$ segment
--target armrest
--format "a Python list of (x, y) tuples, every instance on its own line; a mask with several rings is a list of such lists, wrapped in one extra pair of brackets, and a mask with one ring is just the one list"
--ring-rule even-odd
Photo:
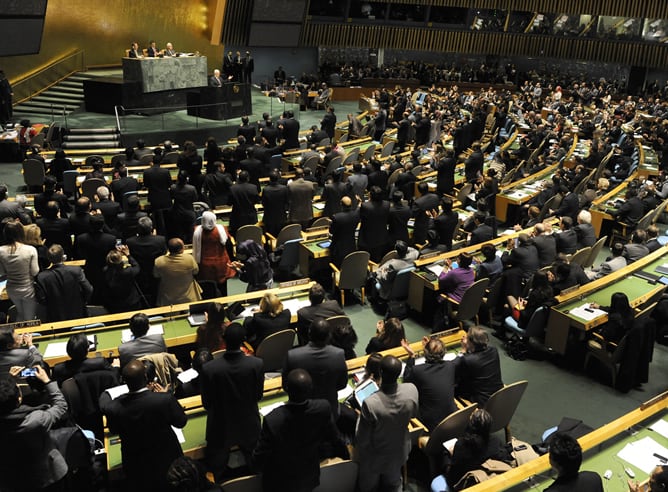
[(267, 232), (265, 232), (265, 236), (267, 236), (273, 244), (274, 243), (275, 243), (277, 239), (271, 234)]
[(230, 235), (229, 238), (231, 242), (233, 247), (236, 247), (236, 241), (234, 237)]
[(440, 294), (440, 298), (452, 304), (458, 305), (461, 303), (453, 298), (452, 298), (445, 294)]
[(330, 262), (329, 265), (331, 269), (335, 272), (340, 272), (340, 270), (337, 266)]
[(372, 261), (369, 261), (368, 264), (368, 270), (371, 272), (378, 270), (379, 264)]

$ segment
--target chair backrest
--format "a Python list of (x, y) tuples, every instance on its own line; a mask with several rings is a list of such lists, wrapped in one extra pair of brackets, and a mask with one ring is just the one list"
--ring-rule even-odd
[(375, 151), (375, 145), (371, 143), (366, 149), (363, 155), (361, 160), (369, 162), (374, 155)]
[(235, 238), (236, 243), (239, 244), (246, 240), (252, 240), (259, 244), (263, 244), (263, 233), (262, 228), (256, 225), (244, 225), (238, 229)]
[(392, 173), (388, 179), (388, 187), (393, 186), (396, 182), (399, 176), (403, 171), (403, 168), (399, 168), (392, 172)]
[[(125, 154), (118, 154), (111, 157), (111, 166), (114, 167), (118, 164), (124, 163), (128, 160)], [(163, 159), (162, 163), (163, 161), (164, 163), (164, 157)]]
[(346, 133), (342, 135), (339, 140), (339, 143), (344, 143), (344, 142), (348, 141), (349, 137), (350, 136)]
[(327, 167), (324, 174), (324, 178), (332, 174), (337, 169), (342, 166), (343, 161), (343, 157), (339, 155), (339, 156), (334, 157), (330, 162)]
[(394, 150), (395, 142), (392, 140), (386, 143), (383, 147), (381, 153), (381, 157), (385, 158), (391, 155), (393, 150)]
[(486, 295), (486, 304), (490, 312), (493, 313), (496, 309), (502, 292), (503, 282), (500, 278), (496, 278), (488, 287)]
[(97, 159), (104, 161), (104, 157), (101, 155), (93, 154), (95, 155), (90, 155), (85, 158), (84, 165), (87, 166), (92, 166), (93, 160), (99, 160)]
[(91, 178), (82, 182), (81, 187), (82, 195), (88, 197), (91, 201), (95, 201), (96, 192), (97, 188), (101, 186), (106, 186), (106, 182), (100, 178)]
[(313, 492), (355, 492), (359, 466), (355, 461), (346, 460), (326, 465), (320, 466), (320, 485), (313, 489)]
[(462, 205), (466, 204), (466, 200), (469, 194), (471, 194), (473, 186), (472, 183), (465, 183), (457, 194), (456, 198)]
[(338, 287), (342, 289), (349, 289), (358, 288), (364, 285), (367, 277), (370, 254), (365, 251), (356, 251), (349, 254), (343, 259), (340, 270), (339, 284)]
[(329, 217), (319, 217), (312, 223), (310, 227), (312, 228), (330, 226), (332, 221)]
[(410, 273), (415, 270), (415, 266), (411, 266), (400, 270), (397, 272), (392, 285), (392, 289), (390, 295), (390, 300), (402, 300), (407, 298), (409, 293), (409, 287)]
[(153, 158), (154, 156), (151, 152), (150, 154), (146, 154), (142, 156), (139, 160), (140, 163), (143, 164), (150, 164), (153, 162)]
[(656, 215), (656, 211), (657, 210), (653, 209), (648, 212), (640, 219), (636, 225), (636, 228), (645, 230), (646, 229), (651, 225)]
[(303, 238), (297, 238), (286, 241), (279, 262), (278, 269), (282, 271), (293, 271), (299, 263), (299, 252), (300, 250), (299, 245), (303, 240)]
[(586, 261), (582, 263), (582, 268), (591, 268), (594, 264), (606, 241), (608, 236), (606, 235), (597, 240), (591, 248), (589, 256)]
[(171, 151), (163, 155), (162, 164), (172, 164), (177, 163), (179, 157), (179, 153), (176, 151)]
[(351, 165), (355, 163), (358, 159), (359, 158), (360, 148), (356, 147), (346, 154), (342, 162), (342, 165), (345, 166)]
[(288, 351), (294, 346), (295, 330), (290, 329), (280, 331), (268, 336), (261, 342), (256, 351), (255, 355), (264, 360), (264, 371), (267, 372), (279, 370), (283, 367), (284, 360)]
[(545, 332), (549, 315), (550, 308), (546, 306), (541, 306), (535, 310), (525, 328), (526, 336), (536, 338), (543, 342), (545, 336)]
[(282, 156), (281, 154), (271, 155), (269, 165), (270, 169), (273, 169), (280, 170), (282, 166)]
[(584, 267), (584, 263), (589, 260), (591, 253), (591, 247), (586, 247), (578, 250), (572, 254), (569, 260), (570, 263), (577, 264)]
[(559, 199), (558, 195), (555, 195), (547, 200), (543, 206), (537, 218), (538, 222), (542, 221), (546, 216), (551, 208), (556, 208), (553, 206), (558, 199)]
[(222, 350), (218, 350), (211, 353), (213, 359), (218, 359), (222, 357), (225, 352), (225, 349), (220, 349)]
[(70, 415), (76, 420), (82, 411), (82, 397), (77, 383), (74, 378), (69, 378), (62, 383), (61, 390), (67, 402)]
[(392, 259), (396, 259), (398, 258), (398, 254), (396, 250), (392, 250), (390, 251), (384, 255), (379, 264), (380, 265), (381, 265), (388, 261)]
[(279, 233), (276, 239), (276, 247), (280, 247), (282, 245), (287, 241), (301, 238), (301, 224), (290, 224), (283, 227)]
[(262, 479), (261, 475), (252, 475), (248, 476), (237, 478), (224, 482), (221, 487), (223, 492), (263, 492)]
[(26, 159), (23, 163), (23, 173), (24, 181), (27, 186), (38, 187), (43, 186), (44, 182), (45, 172), (43, 163), (35, 159)]
[(427, 443), (424, 449), (427, 455), (441, 454), (443, 451), (443, 443), (451, 439), (461, 437), (464, 433), (468, 424), (471, 415), (477, 407), (476, 403), (458, 410), (445, 417), (430, 433)]
[(318, 146), (321, 147), (326, 146), (331, 144), (331, 139), (328, 137), (319, 141)]
[(101, 305), (87, 305), (86, 308), (87, 313), (89, 317), (99, 316), (109, 314), (108, 310), (103, 306)]
[(458, 307), (456, 315), (457, 320), (460, 321), (470, 320), (476, 316), (482, 302), (482, 299), (489, 284), (489, 278), (484, 278), (473, 283), (464, 293)]
[(503, 387), (493, 394), (485, 404), (485, 410), (489, 412), (492, 417), (492, 425), (490, 431), (492, 433), (498, 431), (507, 427), (511, 420), (528, 385), (528, 381), (524, 380)]
[(66, 194), (70, 194), (75, 195), (77, 191), (77, 187), (76, 180), (79, 174), (77, 170), (67, 170), (63, 172), (63, 190)]
[(315, 155), (311, 155), (313, 156), (308, 157), (304, 163), (302, 168), (310, 168), (313, 173), (313, 175), (315, 175), (318, 167), (319, 161), (319, 157)]

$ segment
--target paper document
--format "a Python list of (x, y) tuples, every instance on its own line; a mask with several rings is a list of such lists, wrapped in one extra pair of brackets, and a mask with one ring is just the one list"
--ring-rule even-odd
[(430, 271), (436, 275), (437, 277), (440, 276), (444, 269), (444, 265), (435, 264), (433, 264), (426, 267), (426, 269)]
[(307, 299), (303, 299), (293, 298), (282, 301), (284, 309), (289, 309), (292, 314), (296, 314), (298, 310), (306, 306), (310, 306), (310, 301)]
[(570, 314), (579, 318), (589, 321), (599, 317), (607, 314), (604, 310), (598, 309), (590, 308), (590, 303), (587, 302), (575, 308), (570, 310)]
[(121, 386), (112, 387), (105, 390), (110, 396), (112, 400), (116, 399), (120, 396), (129, 392), (129, 389), (127, 385), (119, 385)]
[[(164, 330), (162, 324), (157, 324), (159, 325), (155, 325), (149, 326), (148, 330), (147, 335), (153, 335), (157, 334), (164, 335)], [(121, 343), (125, 343), (134, 339), (134, 338), (130, 329), (122, 329)]]
[(177, 437), (179, 443), (185, 443), (185, 438), (182, 429), (172, 426), (172, 429), (174, 433)]
[(66, 348), (68, 342), (50, 342), (46, 348), (44, 355), (45, 358), (58, 357), (66, 356), (67, 352)]
[(198, 373), (195, 369), (191, 368), (182, 372), (177, 375), (177, 378), (180, 382), (184, 384), (189, 382), (198, 377)]
[(666, 438), (668, 438), (668, 424), (665, 420), (661, 419), (654, 423), (649, 427), (650, 429), (651, 430), (657, 433)]
[(253, 316), (254, 313), (259, 311), (259, 306), (258, 304), (255, 304), (248, 306), (237, 316), (240, 318), (244, 318)]
[(278, 402), (273, 404), (264, 406), (259, 409), (260, 413), (264, 416), (268, 415), (272, 411), (277, 408), (284, 405), (286, 403), (284, 402)]
[(653, 455), (656, 454), (661, 456), (668, 457), (668, 450), (655, 441), (650, 437), (646, 437), (638, 441), (628, 444), (618, 453), (618, 457), (631, 464), (648, 474), (658, 465), (665, 464), (657, 457)]
[(337, 392), (337, 398), (339, 401), (344, 400), (353, 394), (354, 390), (352, 386), (348, 385), (347, 386)]

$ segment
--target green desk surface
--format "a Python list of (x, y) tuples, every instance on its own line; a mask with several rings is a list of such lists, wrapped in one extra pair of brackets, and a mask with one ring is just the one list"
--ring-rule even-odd
[[(626, 445), (640, 440), (646, 437), (650, 437), (659, 444), (668, 448), (668, 439), (647, 428), (660, 419), (668, 421), (668, 412), (664, 411), (653, 416), (640, 427), (634, 427), (632, 431), (623, 434), (605, 442), (600, 446), (585, 452), (581, 470), (593, 471), (601, 475), (605, 492), (628, 492), (628, 477), (623, 468), (628, 467), (635, 473), (634, 481), (642, 482), (648, 478), (648, 474), (618, 457), (617, 455)], [(552, 483), (547, 473), (534, 477), (530, 486), (526, 483), (516, 486), (511, 490), (525, 490), (529, 488), (537, 490), (543, 490)], [(612, 476), (609, 481), (602, 477), (607, 470), (612, 470)]]
[(548, 168), (533, 175), (530, 180), (517, 185), (512, 185), (508, 188), (498, 194), (511, 199), (520, 200), (525, 200), (539, 193), (540, 189), (540, 183), (545, 180), (551, 178), (554, 170), (552, 166), (549, 166)]
[(315, 241), (306, 241), (301, 243), (305, 248), (315, 255), (319, 254), (322, 255), (329, 251), (329, 248), (324, 248), (318, 244), (324, 241), (330, 241), (326, 238), (322, 238)]

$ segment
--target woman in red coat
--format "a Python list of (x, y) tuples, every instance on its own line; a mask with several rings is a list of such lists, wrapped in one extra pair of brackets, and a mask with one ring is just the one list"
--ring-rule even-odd
[(228, 236), (224, 226), (216, 224), (216, 217), (214, 213), (206, 210), (201, 217), (201, 225), (196, 228), (193, 235), (193, 256), (199, 267), (199, 273), (197, 279), (201, 281), (214, 281), (222, 297), (227, 295), (227, 279), (233, 277), (236, 272), (229, 267), (230, 259), (226, 249), (226, 244)]

